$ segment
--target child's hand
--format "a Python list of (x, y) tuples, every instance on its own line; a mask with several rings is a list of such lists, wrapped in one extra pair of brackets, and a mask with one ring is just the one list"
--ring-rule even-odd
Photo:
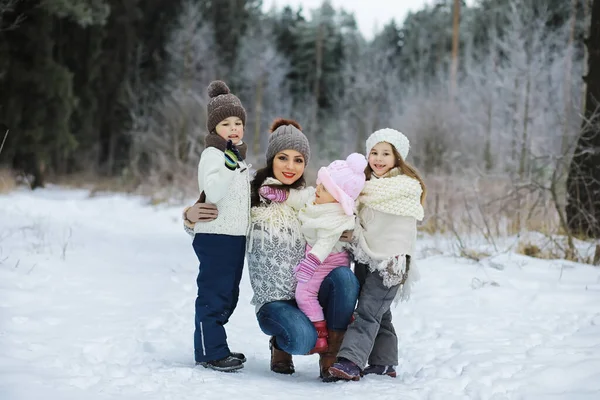
[(279, 202), (277, 203), (283, 202), (287, 199), (288, 193), (285, 189), (277, 188), (269, 186), (262, 186), (259, 190), (259, 194), (260, 196), (273, 202)]
[(353, 236), (353, 230), (345, 230), (340, 237), (340, 241), (348, 243), (352, 242)]
[(238, 162), (242, 160), (242, 158), (237, 148), (233, 144), (232, 140), (227, 140), (227, 147), (224, 153), (225, 160), (225, 164), (228, 169), (233, 170), (237, 169), (239, 166)]
[(294, 268), (294, 273), (298, 282), (306, 283), (313, 275), (318, 266), (322, 263), (316, 256), (310, 253)]

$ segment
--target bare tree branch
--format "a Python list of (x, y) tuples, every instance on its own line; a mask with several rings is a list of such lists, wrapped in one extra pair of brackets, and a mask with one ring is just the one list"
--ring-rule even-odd
[(9, 131), (9, 129), (7, 129), (5, 133), (1, 144), (0, 145), (0, 155), (2, 152), (2, 150), (4, 146), (4, 144), (7, 138)]
[(14, 16), (13, 20), (11, 21), (5, 26), (4, 15), (11, 13), (15, 10), (16, 4), (21, 0), (0, 0), (0, 32), (3, 31), (14, 29), (19, 26), (20, 23), (24, 21), (25, 17), (21, 14)]

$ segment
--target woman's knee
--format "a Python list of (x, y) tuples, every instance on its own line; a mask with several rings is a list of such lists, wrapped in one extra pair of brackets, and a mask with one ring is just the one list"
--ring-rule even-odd
[(271, 304), (263, 306), (257, 315), (259, 324), (264, 333), (276, 337), (277, 344), (282, 350), (292, 354), (307, 354), (315, 345), (317, 338), (317, 334), (314, 326), (302, 311), (296, 307), (288, 304)]
[(346, 293), (351, 297), (357, 298), (360, 288), (359, 282), (355, 275), (350, 268), (344, 267), (340, 267), (333, 270), (327, 277), (330, 281), (335, 290), (340, 290)]
[(302, 355), (307, 354), (315, 345), (317, 338), (317, 334), (313, 324), (307, 319), (293, 327), (288, 334), (287, 343), (280, 345), (283, 350), (291, 354)]

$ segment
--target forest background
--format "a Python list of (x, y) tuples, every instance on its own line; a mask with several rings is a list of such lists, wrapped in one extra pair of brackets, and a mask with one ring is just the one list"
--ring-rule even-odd
[[(470, 6), (459, 0), (439, 0), (407, 15), (404, 21), (390, 21), (368, 40), (359, 32), (354, 15), (325, 1), (317, 9), (305, 10), (288, 7), (264, 11), (260, 0), (0, 0), (0, 190), (7, 191), (24, 184), (34, 189), (50, 183), (93, 187), (92, 191), (115, 190), (150, 194), (155, 202), (193, 197), (197, 192), (196, 169), (206, 132), (206, 87), (212, 79), (224, 79), (248, 110), (245, 139), (250, 144), (249, 162), (262, 166), (270, 121), (281, 116), (299, 120), (313, 147), (309, 181), (318, 167), (355, 151), (364, 152), (365, 137), (379, 128), (392, 127), (403, 131), (412, 142), (408, 161), (419, 169), (428, 185), (427, 218), (419, 227), (422, 232), (453, 235), (460, 254), (477, 260), (487, 255), (473, 241), (478, 240), (493, 248), (501, 238), (515, 237), (519, 252), (545, 258), (562, 258), (600, 264), (600, 184), (600, 130), (596, 119), (600, 94), (600, 0), (477, 0)], [(537, 233), (535, 241), (524, 233)], [(582, 242), (593, 250), (582, 251)]]

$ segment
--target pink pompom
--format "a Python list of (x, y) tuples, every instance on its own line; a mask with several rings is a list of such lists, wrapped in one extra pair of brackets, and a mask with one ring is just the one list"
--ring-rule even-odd
[(364, 155), (357, 153), (352, 153), (347, 157), (346, 161), (348, 166), (354, 173), (359, 174), (363, 173), (366, 167), (368, 162)]

